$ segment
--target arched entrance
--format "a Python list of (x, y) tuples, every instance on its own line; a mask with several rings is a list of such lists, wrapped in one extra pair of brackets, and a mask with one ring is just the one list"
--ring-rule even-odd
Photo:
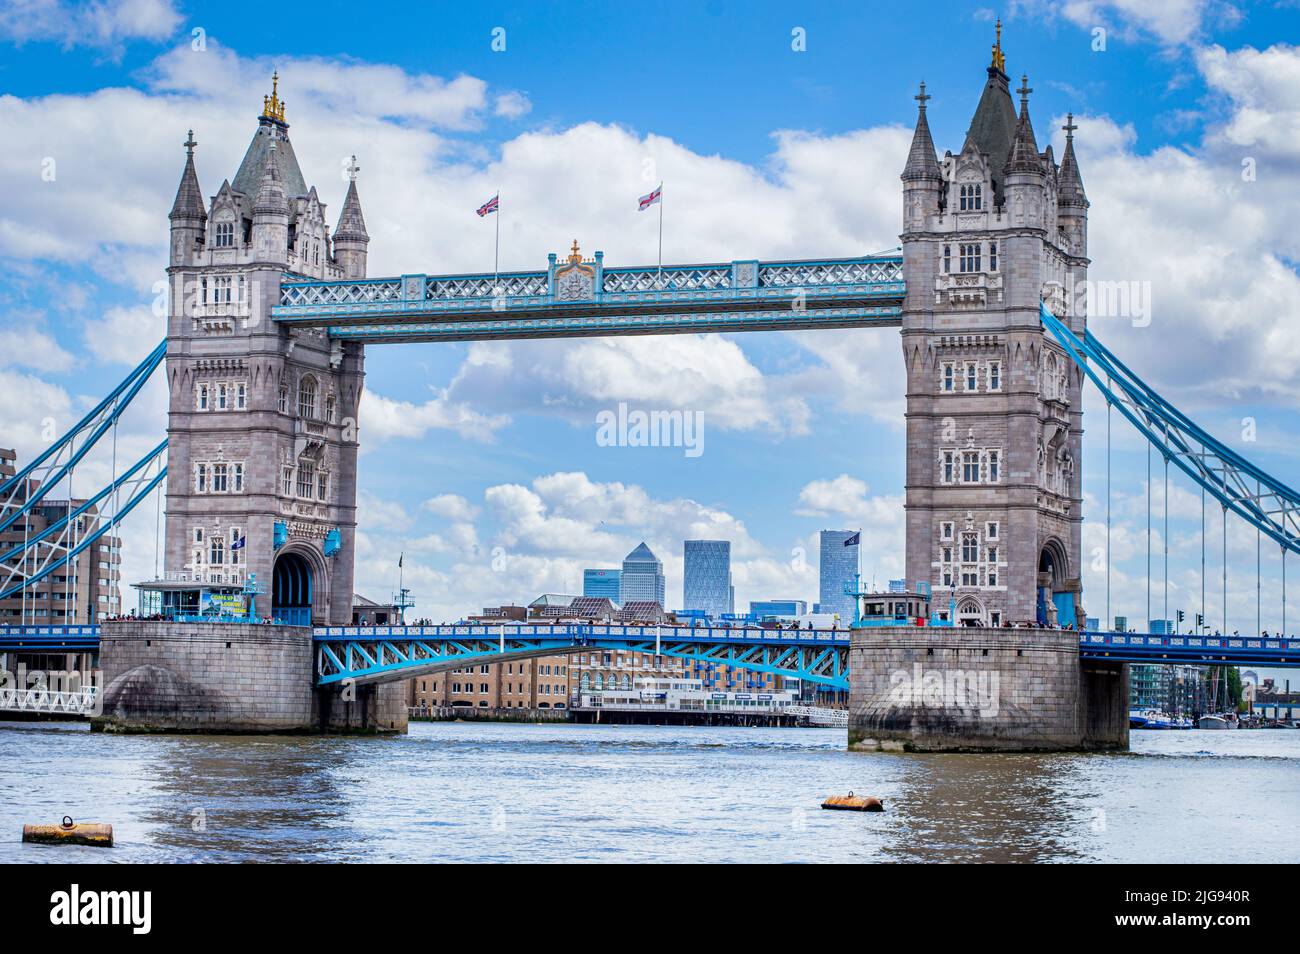
[(986, 626), (986, 621), (983, 607), (979, 600), (972, 597), (965, 597), (958, 603), (956, 625), (961, 626)]
[(1064, 549), (1057, 540), (1049, 540), (1041, 549), (1037, 578), (1038, 597), (1037, 602), (1037, 621), (1044, 626), (1071, 625), (1074, 621), (1073, 593), (1063, 591), (1068, 569)]
[(312, 573), (308, 561), (299, 553), (289, 552), (278, 556), (275, 562), (273, 572), (272, 615), (277, 622), (289, 625), (310, 626), (311, 622), (313, 587)]

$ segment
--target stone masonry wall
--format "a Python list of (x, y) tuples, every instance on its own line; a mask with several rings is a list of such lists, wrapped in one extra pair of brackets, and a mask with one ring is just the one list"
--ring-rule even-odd
[[(186, 732), (285, 733), (318, 731), (322, 728), (314, 682), (313, 651), (310, 629), (289, 626), (118, 621), (101, 624), (100, 664), (105, 688), (102, 714), (91, 721), (94, 728), (109, 731), (144, 732)], [(407, 722), (401, 683), (356, 688), (356, 702), (340, 703), (338, 690), (333, 690), (327, 729), (406, 732)]]
[(854, 630), (850, 652), (850, 705), (849, 748), (855, 750), (940, 751), (1041, 751), (1127, 748), (1127, 666), (1114, 667), (1108, 672), (1085, 672), (1078, 655), (1077, 635), (1064, 631), (1021, 629), (894, 627)]

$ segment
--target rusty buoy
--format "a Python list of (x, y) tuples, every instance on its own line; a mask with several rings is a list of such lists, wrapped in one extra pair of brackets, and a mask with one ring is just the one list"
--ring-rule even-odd
[(113, 847), (113, 833), (111, 825), (99, 823), (74, 823), (70, 816), (64, 816), (61, 825), (24, 825), (22, 842), (49, 845), (82, 845), (100, 847)]
[(880, 799), (873, 796), (857, 796), (851, 791), (846, 795), (834, 795), (829, 797), (822, 803), (821, 808), (829, 810), (839, 810), (873, 812), (884, 812), (884, 806)]

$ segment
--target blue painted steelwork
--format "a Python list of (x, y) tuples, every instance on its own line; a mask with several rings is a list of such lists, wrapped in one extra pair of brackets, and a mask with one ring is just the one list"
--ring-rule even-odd
[[(5, 530), (37, 504), (68, 475), (103, 435), (113, 426), (165, 357), (166, 345), (164, 340), (101, 402), (32, 462), (0, 485), (0, 531)], [(28, 490), (36, 480), (40, 484), (33, 490)], [(21, 494), (23, 499), (20, 505), (17, 501)], [(62, 459), (65, 452), (68, 456), (66, 462)]]
[(433, 626), (321, 627), (314, 630), (317, 653), (317, 683), (325, 686), (349, 680), (356, 683), (388, 682), (435, 671), (538, 656), (599, 650), (648, 653), (726, 665), (819, 683), (842, 690), (848, 690), (847, 658), (850, 637), (848, 631), (803, 630), (567, 624), (539, 625), (517, 624), (488, 625), (468, 624)]
[(1300, 639), (1257, 636), (1210, 636), (1085, 632), (1080, 634), (1080, 656), (1086, 658), (1156, 664), (1241, 665), (1264, 665), (1281, 668), (1300, 668)]
[[(119, 505), (112, 519), (101, 519), (99, 526), (75, 546), (64, 551), (62, 556), (47, 563), (39, 571), (23, 577), (16, 583), (8, 583), (16, 576), (21, 576), (19, 571), (26, 568), (26, 561), (22, 561), (17, 567), (10, 567), (5, 583), (0, 585), (0, 599), (4, 599), (19, 593), (25, 587), (37, 583), (75, 558), (92, 546), (103, 536), (116, 528), (121, 519), (127, 515), (167, 477), (167, 466), (160, 466), (158, 473), (149, 480), (138, 479), (136, 488), (126, 503)], [(145, 463), (156, 463), (161, 455), (152, 453)]]
[(167, 441), (165, 439), (139, 461), (109, 485), (90, 498), (81, 506), (48, 525), (44, 530), (0, 555), (0, 565), (8, 564), (12, 560), (18, 558), (23, 551), (50, 539), (62, 536), (61, 531), (72, 521), (94, 508), (116, 490), (129, 483), (137, 473), (156, 461), (166, 451)]
[[(605, 268), (601, 252), (591, 261), (570, 258), (567, 265), (552, 256), (547, 271), (445, 276), (410, 275), (399, 278), (344, 281), (284, 281), (273, 319), (284, 324), (327, 328), (330, 336), (364, 341), (459, 340), (820, 328), (900, 324), (903, 295), (902, 258), (893, 254), (844, 259), (770, 262), (747, 261), (694, 265)], [(556, 281), (558, 276), (578, 268), (585, 274), (579, 286)]]
[(0, 651), (19, 651), (26, 652), (49, 651), (78, 651), (97, 652), (100, 644), (99, 627), (94, 625), (55, 626), (45, 625), (24, 625), (20, 626), (0, 626)]
[[(851, 634), (846, 631), (792, 631), (786, 630), (570, 625), (537, 626), (522, 624), (474, 625), (363, 627), (319, 627), (314, 630), (317, 682), (326, 686), (351, 678), (358, 682), (392, 681), (442, 669), (593, 649), (664, 654), (805, 679), (834, 688), (847, 689), (847, 650)], [(1256, 636), (1206, 636), (1088, 632), (1078, 634), (1082, 658), (1155, 664), (1265, 665), (1277, 668), (1300, 668), (1300, 639)], [(98, 650), (100, 626), (71, 626), (0, 626), (0, 651)]]
[(1226, 508), (1246, 520), (1287, 550), (1300, 553), (1300, 494), (1281, 481), (1269, 475), (1208, 434), (1160, 396), (1110, 352), (1088, 330), (1082, 340), (1043, 305), (1039, 308), (1043, 324), (1088, 376), (1110, 404), (1117, 408), (1160, 452)]

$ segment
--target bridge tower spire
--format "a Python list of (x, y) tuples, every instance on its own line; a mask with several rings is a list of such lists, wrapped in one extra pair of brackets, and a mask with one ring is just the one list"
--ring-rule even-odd
[[(922, 108), (904, 176), (903, 254), (906, 291), (901, 338), (907, 375), (907, 577), (931, 583), (940, 613), (952, 606), (958, 621), (996, 625), (1022, 621), (1074, 624), (1081, 610), (1081, 379), (1057, 344), (1044, 333), (1037, 311), (1043, 298), (1064, 315), (1068, 290), (1086, 277), (1086, 206), (1071, 141), (1059, 170), (1049, 148), (1040, 154), (1029, 117), (1027, 77), (1021, 82), (1019, 115), (1013, 103), (999, 28), (984, 87), (960, 153), (947, 152), (938, 166), (937, 201), (927, 202), (932, 173), (923, 158), (930, 129)], [(1070, 326), (1083, 334), (1083, 316), (1070, 315)]]

